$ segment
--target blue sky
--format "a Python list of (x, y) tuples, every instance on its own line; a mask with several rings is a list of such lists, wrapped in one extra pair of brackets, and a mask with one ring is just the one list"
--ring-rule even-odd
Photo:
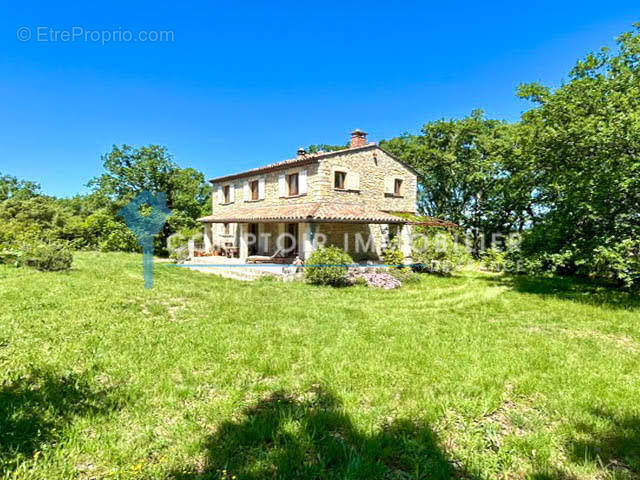
[[(551, 86), (558, 85), (579, 57), (604, 45), (614, 46), (614, 37), (640, 20), (637, 0), (611, 2), (439, 2), (435, 7), (426, 2), (316, 2), (193, 2), (186, 6), (176, 2), (80, 2), (61, 5), (56, 2), (5, 2), (0, 11), (0, 172), (40, 182), (45, 193), (63, 196), (86, 192), (85, 182), (102, 172), (101, 157), (114, 144), (159, 144), (167, 146), (181, 166), (197, 167), (209, 178), (294, 156), (296, 148), (314, 143), (344, 144), (352, 128), (364, 129), (374, 141), (417, 130), (427, 121), (462, 116), (479, 107), (492, 117), (514, 121), (528, 105), (514, 96), (518, 83), (536, 81)], [(172, 31), (173, 41), (154, 42), (90, 41), (102, 30), (126, 32)], [(75, 41), (54, 41), (52, 30), (80, 35)], [(18, 40), (20, 26), (31, 29), (29, 41)]]

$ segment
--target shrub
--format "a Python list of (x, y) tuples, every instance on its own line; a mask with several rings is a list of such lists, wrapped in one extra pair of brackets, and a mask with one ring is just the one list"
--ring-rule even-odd
[(12, 265), (18, 267), (22, 265), (24, 258), (24, 254), (23, 250), (15, 249), (4, 248), (0, 250), (0, 263)]
[(397, 266), (397, 268), (403, 268), (404, 262), (404, 256), (402, 252), (397, 248), (386, 249), (383, 253), (383, 257), (386, 265), (390, 265)]
[(99, 243), (100, 250), (104, 252), (109, 251), (127, 251), (127, 252), (140, 250), (139, 249), (136, 236), (124, 226), (113, 222), (113, 230), (109, 232), (104, 240)]
[(640, 286), (640, 241), (634, 241), (630, 239), (626, 239), (606, 246), (600, 246), (595, 249), (593, 257), (593, 275), (606, 279), (626, 288), (636, 287)]
[(304, 277), (310, 283), (320, 285), (343, 286), (347, 284), (347, 279), (348, 265), (353, 263), (352, 258), (345, 252), (339, 248), (334, 246), (322, 247), (312, 253), (306, 261), (307, 265), (323, 265), (321, 266), (305, 266)]
[(427, 229), (425, 233), (415, 238), (413, 242), (412, 256), (414, 263), (413, 269), (418, 272), (429, 272), (443, 274), (449, 274), (453, 271), (457, 270), (472, 261), (471, 254), (466, 250), (465, 246), (455, 241), (454, 237), (450, 232), (434, 229)]
[(368, 250), (364, 252), (357, 252), (352, 255), (353, 260), (356, 262), (365, 262), (370, 261), (375, 262), (379, 261), (379, 258), (376, 252), (373, 252)]
[(27, 247), (25, 254), (25, 264), (42, 271), (62, 271), (70, 269), (72, 264), (73, 258), (71, 250), (67, 245), (60, 243), (40, 243)]
[(386, 289), (394, 289), (400, 287), (402, 283), (396, 276), (386, 272), (371, 272), (355, 271), (349, 273), (347, 277), (350, 284), (355, 285), (365, 285), (372, 287)]

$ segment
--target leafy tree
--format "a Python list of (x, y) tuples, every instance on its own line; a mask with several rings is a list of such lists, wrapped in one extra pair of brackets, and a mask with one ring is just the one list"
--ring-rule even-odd
[(537, 107), (523, 114), (523, 125), (534, 133), (535, 140), (529, 146), (531, 155), (535, 158), (538, 175), (537, 208), (545, 213), (523, 244), (524, 254), (530, 256), (538, 254), (553, 255), (563, 259), (562, 272), (592, 274), (597, 262), (599, 271), (604, 268), (602, 262), (615, 257), (620, 279), (636, 276), (632, 283), (640, 280), (640, 271), (629, 273), (638, 262), (640, 230), (640, 23), (633, 30), (622, 35), (617, 39), (619, 49), (614, 55), (607, 49), (588, 55), (574, 66), (567, 83), (553, 91), (536, 83), (519, 86), (519, 95), (536, 103)]
[(321, 152), (331, 152), (336, 151), (343, 150), (348, 148), (348, 144), (340, 146), (341, 145), (318, 144), (312, 144), (314, 145), (309, 145), (306, 149), (307, 152), (313, 154)]
[(527, 130), (519, 126), (485, 118), (482, 111), (476, 109), (470, 116), (459, 120), (441, 120), (425, 124), (420, 135), (404, 135), (381, 143), (382, 147), (397, 155), (413, 166), (419, 173), (419, 192), (418, 205), (420, 213), (454, 222), (473, 233), (477, 249), (480, 234), (506, 233), (515, 229), (522, 230), (533, 218), (532, 193), (535, 186), (532, 159), (521, 146), (526, 140)]
[(106, 173), (88, 182), (96, 198), (107, 199), (111, 202), (110, 209), (113, 215), (140, 192), (146, 190), (153, 192), (164, 192), (167, 196), (167, 207), (174, 212), (155, 241), (156, 252), (164, 252), (168, 236), (177, 231), (197, 226), (196, 219), (208, 210), (206, 201), (210, 196), (210, 189), (205, 182), (203, 174), (191, 168), (181, 168), (174, 162), (172, 157), (164, 147), (153, 145), (136, 148), (126, 145), (113, 147), (112, 151), (103, 157)]
[(12, 198), (25, 199), (34, 197), (40, 194), (40, 187), (37, 183), (30, 181), (19, 180), (15, 177), (8, 175), (0, 175), (0, 202)]

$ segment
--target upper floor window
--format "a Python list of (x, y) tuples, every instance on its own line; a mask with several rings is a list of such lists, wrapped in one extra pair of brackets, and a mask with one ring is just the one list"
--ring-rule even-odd
[(223, 188), (223, 193), (224, 203), (230, 203), (230, 187), (229, 185), (225, 185)]
[(288, 174), (287, 177), (288, 192), (289, 196), (299, 195), (299, 177), (298, 173)]
[(346, 176), (347, 176), (346, 172), (340, 171), (335, 171), (334, 174), (334, 188), (337, 189), (344, 190), (346, 187)]
[(395, 179), (394, 182), (394, 195), (397, 196), (401, 196), (402, 194), (402, 186), (403, 182), (402, 179)]
[(259, 180), (255, 180), (250, 182), (250, 196), (251, 200), (258, 200), (259, 198)]

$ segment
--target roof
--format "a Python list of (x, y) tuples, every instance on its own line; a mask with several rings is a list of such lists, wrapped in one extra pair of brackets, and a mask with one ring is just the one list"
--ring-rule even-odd
[(213, 178), (208, 181), (214, 183), (233, 180), (238, 178), (265, 173), (272, 171), (294, 167), (310, 164), (325, 158), (369, 149), (379, 149), (410, 170), (416, 175), (420, 175), (414, 168), (394, 155), (381, 148), (375, 143), (370, 143), (361, 147), (346, 148), (342, 150), (312, 154), (307, 154), (304, 156), (269, 164), (241, 172), (236, 173)]
[(235, 208), (227, 212), (200, 218), (198, 220), (205, 223), (283, 222), (282, 221), (318, 223), (316, 222), (365, 223), (369, 224), (378, 223), (394, 223), (399, 224), (408, 223), (407, 220), (383, 211), (375, 210), (364, 205), (345, 203), (323, 202), (313, 202), (300, 204), (275, 206), (245, 207)]

